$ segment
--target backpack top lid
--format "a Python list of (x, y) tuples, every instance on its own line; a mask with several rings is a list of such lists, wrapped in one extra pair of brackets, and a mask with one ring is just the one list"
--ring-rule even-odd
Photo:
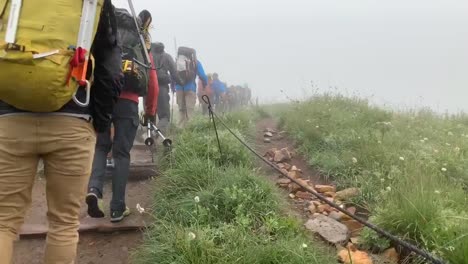
[[(115, 12), (117, 23), (119, 39), (124, 47), (133, 47), (139, 44), (139, 38), (138, 31), (135, 24), (134, 18), (127, 9), (120, 8), (115, 8)], [(141, 27), (141, 21), (137, 16), (137, 22)]]
[(178, 48), (178, 55), (182, 55), (188, 58), (192, 59), (193, 58), (191, 57), (196, 58), (196, 53), (195, 49), (187, 47), (182, 47), (182, 46)]

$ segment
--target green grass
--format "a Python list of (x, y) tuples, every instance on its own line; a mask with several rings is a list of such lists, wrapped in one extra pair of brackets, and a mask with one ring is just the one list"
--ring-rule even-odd
[[(176, 144), (172, 157), (165, 161), (164, 174), (156, 181), (157, 189), (152, 212), (155, 221), (152, 227), (146, 234), (144, 245), (134, 253), (134, 263), (183, 264), (215, 264), (232, 263), (285, 264), (315, 263), (319, 264), (336, 263), (335, 253), (310, 239), (302, 229), (302, 224), (294, 218), (283, 215), (283, 206), (276, 187), (256, 173), (253, 166), (253, 158), (227, 131), (220, 129), (219, 133), (223, 155), (219, 154), (214, 132), (206, 118), (197, 118), (174, 140)], [(226, 123), (235, 128), (237, 133), (246, 133), (251, 129), (256, 113), (240, 112), (225, 116)]]
[[(421, 246), (453, 263), (467, 263), (468, 255), (468, 197), (466, 189), (468, 185), (468, 115), (438, 115), (428, 110), (405, 112), (391, 112), (372, 106), (365, 100), (357, 98), (349, 98), (338, 95), (321, 95), (299, 104), (291, 105), (281, 113), (281, 124), (301, 145), (300, 151), (308, 157), (310, 164), (320, 169), (324, 174), (333, 178), (341, 188), (353, 186), (361, 188), (362, 195), (354, 201), (369, 208), (372, 214), (371, 221), (387, 230)], [(372, 235), (365, 233), (367, 243), (378, 243)]]

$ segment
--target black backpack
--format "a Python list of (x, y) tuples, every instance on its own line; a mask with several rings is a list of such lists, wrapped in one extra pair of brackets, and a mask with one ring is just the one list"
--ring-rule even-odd
[(196, 52), (194, 49), (186, 47), (179, 47), (176, 62), (177, 70), (179, 78), (178, 85), (185, 85), (188, 83), (195, 81), (197, 74), (197, 63)]
[(159, 42), (156, 42), (151, 44), (151, 51), (156, 69), (158, 80), (159, 85), (166, 85), (170, 84), (172, 79), (168, 72), (169, 70), (165, 64), (163, 63), (167, 63), (167, 59), (164, 57), (166, 56), (164, 50), (164, 44)]
[[(149, 76), (149, 68), (145, 61), (144, 48), (141, 43), (138, 31), (135, 25), (134, 18), (126, 9), (116, 8), (115, 11), (117, 22), (117, 28), (120, 42), (122, 46), (122, 60), (124, 76), (124, 90), (136, 93), (140, 96), (146, 96), (148, 88)], [(137, 18), (138, 23), (141, 25), (141, 21)]]

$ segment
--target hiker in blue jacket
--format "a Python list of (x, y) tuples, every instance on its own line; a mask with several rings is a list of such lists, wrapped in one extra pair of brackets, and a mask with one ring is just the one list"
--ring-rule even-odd
[(214, 103), (217, 109), (221, 111), (224, 111), (223, 107), (223, 103), (225, 98), (226, 90), (227, 89), (225, 83), (221, 82), (219, 79), (219, 75), (216, 73), (214, 73), (213, 76), (212, 88), (214, 91)]
[(193, 114), (195, 107), (197, 95), (196, 97), (196, 93), (197, 88), (196, 81), (196, 76), (202, 81), (203, 87), (207, 87), (208, 80), (207, 76), (201, 63), (197, 59), (196, 64), (196, 75), (193, 79), (193, 76), (185, 85), (177, 84), (176, 87), (177, 103), (179, 107), (180, 117), (181, 118), (179, 123), (182, 127), (185, 125)]

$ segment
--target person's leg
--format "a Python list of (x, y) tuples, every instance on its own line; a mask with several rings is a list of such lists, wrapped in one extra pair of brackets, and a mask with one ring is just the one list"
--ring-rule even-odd
[(116, 222), (120, 221), (128, 214), (125, 199), (125, 195), (126, 187), (130, 170), (130, 152), (133, 146), (139, 124), (138, 111), (138, 106), (136, 103), (126, 100), (125, 102), (121, 102), (118, 107), (118, 112), (114, 116), (115, 135), (113, 145), (113, 156), (115, 164), (115, 168), (113, 172), (112, 181), (112, 198), (110, 206), (111, 214), (111, 221)]
[(31, 116), (12, 116), (8, 117), (0, 117), (0, 263), (10, 263), (12, 258), (13, 248), (13, 241), (17, 239), (19, 229), (23, 223), (25, 214), (31, 203), (31, 194), (38, 163), (39, 157), (36, 152), (36, 119)]
[(46, 116), (39, 117), (38, 136), (39, 145), (38, 152), (43, 156), (46, 181), (46, 194), (48, 209), (47, 215), (49, 227), (46, 241), (45, 264), (63, 263), (70, 264), (75, 262), (78, 239), (79, 217), (81, 206), (85, 193), (91, 171), (96, 141), (95, 131), (91, 123), (75, 117), (59, 116)]
[(179, 110), (179, 126), (180, 124), (182, 127), (186, 120), (186, 105), (185, 94), (183, 91), (179, 90), (180, 91), (176, 91), (176, 97)]
[(187, 91), (186, 94), (186, 107), (187, 111), (188, 119), (187, 121), (193, 117), (196, 103), (196, 99), (197, 97), (195, 92), (191, 91)]
[(167, 130), (170, 120), (170, 105), (169, 86), (167, 85), (162, 85), (164, 86), (160, 86), (160, 90), (158, 98), (158, 107), (157, 112), (159, 120), (158, 123), (158, 127), (164, 134), (168, 131)]
[(105, 177), (107, 164), (108, 154), (110, 152), (112, 145), (111, 139), (112, 135), (111, 129), (107, 131), (102, 133), (97, 134), (97, 139), (92, 167), (92, 171), (90, 179), (88, 185), (88, 193), (86, 197), (86, 201), (88, 208), (88, 215), (95, 218), (101, 218), (105, 216), (102, 203), (104, 179)]

